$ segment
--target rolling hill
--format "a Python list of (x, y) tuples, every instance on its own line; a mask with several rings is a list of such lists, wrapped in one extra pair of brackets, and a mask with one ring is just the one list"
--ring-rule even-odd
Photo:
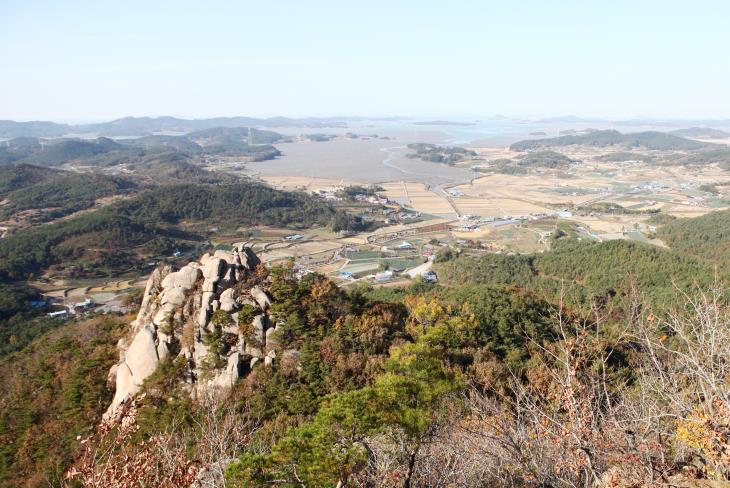
[(624, 134), (614, 130), (602, 130), (578, 135), (569, 135), (552, 138), (525, 140), (512, 144), (509, 148), (515, 151), (525, 151), (557, 146), (580, 145), (606, 147), (604, 146), (640, 147), (652, 150), (696, 150), (715, 146), (710, 144), (685, 139), (671, 134), (654, 131)]
[[(257, 183), (239, 182), (234, 184), (218, 185), (184, 184), (163, 186), (143, 192), (133, 198), (64, 220), (20, 231), (0, 240), (0, 280), (18, 280), (56, 264), (99, 271), (124, 270), (140, 264), (139, 255), (153, 255), (188, 246), (190, 242), (205, 243), (209, 227), (219, 225), (229, 229), (255, 225), (286, 226), (292, 228), (306, 228), (314, 226), (328, 226), (335, 230), (357, 230), (363, 227), (360, 220), (334, 208), (323, 201), (305, 194), (279, 191)], [(184, 231), (179, 225), (185, 222)]]
[[(278, 157), (280, 153), (271, 143), (283, 140), (283, 136), (275, 132), (244, 127), (230, 128), (215, 127), (178, 136), (164, 135), (153, 135), (116, 141), (105, 137), (94, 139), (60, 139), (18, 138), (6, 141), (0, 147), (0, 164), (29, 164), (47, 166), (59, 166), (72, 161), (88, 166), (100, 166), (105, 167), (126, 164), (134, 164), (139, 160), (151, 155), (174, 151), (193, 156), (207, 155), (241, 157), (257, 161), (261, 161)], [(249, 142), (249, 134), (253, 140)]]
[(658, 229), (657, 236), (665, 242), (672, 250), (705, 260), (712, 266), (727, 267), (730, 263), (730, 210), (713, 212), (699, 217), (675, 220), (664, 225)]
[(69, 133), (71, 127), (65, 124), (60, 124), (52, 122), (42, 121), (20, 122), (9, 120), (0, 120), (0, 138), (35, 137), (58, 137)]
[(42, 222), (65, 216), (77, 211), (92, 207), (98, 199), (114, 195), (127, 194), (137, 189), (137, 185), (129, 179), (98, 174), (68, 172), (24, 164), (20, 165), (0, 167), (0, 197), (4, 202), (0, 209), (0, 218), (6, 219), (20, 212), (31, 210), (38, 211), (31, 219), (35, 222)]
[(347, 121), (356, 119), (341, 117), (315, 117), (299, 118), (277, 117), (265, 118), (243, 117), (222, 117), (203, 119), (185, 119), (167, 116), (160, 117), (125, 117), (111, 121), (88, 124), (72, 125), (44, 121), (20, 122), (9, 120), (0, 120), (0, 138), (33, 137), (59, 137), (71, 134), (88, 134), (111, 137), (156, 135), (160, 133), (174, 133), (181, 134), (219, 127), (233, 128), (238, 127), (264, 127), (268, 128), (287, 127), (319, 128), (332, 127), (347, 127)]
[(681, 137), (711, 138), (725, 138), (730, 137), (730, 133), (720, 130), (711, 128), (695, 127), (690, 128), (674, 130), (669, 133)]
[(481, 257), (459, 258), (437, 265), (437, 271), (441, 282), (449, 286), (457, 287), (469, 284), (511, 285), (526, 289), (552, 300), (556, 299), (564, 288), (578, 303), (585, 303), (593, 297), (628, 296), (633, 286), (637, 286), (646, 292), (646, 299), (655, 304), (669, 304), (671, 296), (676, 296), (676, 286), (689, 292), (695, 285), (710, 286), (715, 278), (715, 270), (713, 265), (679, 249), (671, 251), (647, 244), (623, 240), (615, 240), (598, 243), (558, 240), (549, 252), (525, 255), (508, 255), (486, 254)]
[(31, 164), (50, 166), (57, 166), (69, 161), (88, 159), (100, 155), (116, 151), (124, 150), (125, 147), (109, 138), (102, 137), (94, 140), (71, 139), (56, 141), (48, 141), (41, 145), (40, 149), (33, 152), (19, 161), (21, 162)]

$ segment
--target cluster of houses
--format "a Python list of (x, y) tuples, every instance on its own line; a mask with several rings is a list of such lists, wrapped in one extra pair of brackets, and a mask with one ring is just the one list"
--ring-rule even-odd
[(648, 191), (660, 191), (667, 190), (671, 187), (665, 184), (657, 182), (648, 182), (643, 184), (635, 186), (631, 189), (633, 193)]
[[(395, 270), (387, 270), (381, 271), (366, 277), (371, 279), (373, 283), (380, 284), (386, 283), (392, 280), (397, 273)], [(433, 271), (429, 270), (420, 274), (421, 278), (425, 281), (430, 283), (434, 283), (438, 282), (437, 274)], [(343, 280), (354, 280), (358, 278), (353, 272), (341, 271), (339, 274), (339, 278)]]
[(705, 199), (703, 196), (691, 196), (686, 199), (681, 201), (682, 205), (697, 206), (701, 206)]
[[(401, 262), (401, 260), (397, 260), (389, 262), (389, 268), (375, 273), (372, 267), (365, 267), (358, 271), (354, 269), (350, 270), (343, 270), (339, 272), (338, 276), (340, 280), (352, 281), (361, 278), (377, 284), (389, 282), (395, 277), (400, 275), (406, 271), (405, 264), (408, 260)], [(419, 248), (408, 241), (404, 240), (395, 245), (385, 246), (380, 247), (381, 257), (385, 255), (392, 257), (403, 257), (412, 258), (419, 255), (431, 261), (435, 258), (435, 250), (433, 245), (429, 244), (424, 245), (419, 254)], [(338, 252), (339, 256), (344, 257), (350, 257), (360, 252), (359, 248), (355, 246), (346, 246)], [(437, 282), (436, 274), (427, 269), (418, 275), (428, 282)], [(409, 272), (405, 274), (412, 278), (416, 276)], [(377, 267), (379, 261), (373, 261), (373, 265)], [(420, 269), (420, 266), (413, 269), (414, 270)]]
[(470, 215), (464, 215), (460, 218), (462, 222), (455, 230), (459, 232), (477, 232), (481, 231), (480, 223), (486, 223), (490, 224), (494, 227), (498, 227), (515, 223), (540, 220), (549, 217), (555, 217), (564, 219), (573, 217), (572, 211), (566, 209), (550, 213), (532, 213), (528, 215), (520, 215), (516, 216), (508, 215), (504, 215), (500, 217), (489, 216), (481, 217)]
[[(393, 278), (394, 274), (394, 270), (387, 270), (375, 274), (373, 280), (376, 283), (384, 283), (388, 282)], [(423, 280), (429, 283), (437, 283), (438, 279), (437, 274), (433, 271), (429, 270), (424, 272), (419, 275)]]
[(51, 318), (63, 319), (67, 318), (72, 315), (80, 315), (84, 313), (94, 309), (96, 305), (92, 300), (87, 298), (85, 301), (71, 304), (67, 305), (63, 309), (47, 313), (47, 316)]
[(477, 224), (473, 223), (465, 223), (460, 226), (456, 229), (460, 232), (479, 232), (481, 229)]
[[(417, 219), (421, 216), (420, 212), (405, 208), (397, 202), (392, 201), (385, 196), (376, 193), (369, 192), (365, 193), (357, 193), (351, 196), (355, 201), (383, 206), (382, 212), (385, 217), (385, 224), (393, 224)], [(337, 187), (327, 187), (316, 189), (312, 194), (331, 201), (344, 201), (343, 193), (344, 187)], [(363, 214), (358, 216), (365, 221), (370, 221), (375, 219), (369, 215)]]
[(340, 187), (331, 187), (327, 188), (320, 188), (314, 191), (313, 194), (322, 198), (326, 200), (335, 201), (341, 201), (344, 199), (337, 194), (343, 189)]
[(377, 195), (356, 194), (353, 198), (357, 201), (365, 202), (373, 204), (387, 205), (391, 203), (389, 199), (383, 196)]
[[(344, 200), (342, 194), (344, 187), (339, 186), (335, 187), (325, 187), (314, 190), (313, 194), (321, 197), (327, 200), (338, 201)], [(365, 193), (357, 193), (351, 197), (357, 201), (375, 204), (387, 205), (392, 203), (384, 196)]]

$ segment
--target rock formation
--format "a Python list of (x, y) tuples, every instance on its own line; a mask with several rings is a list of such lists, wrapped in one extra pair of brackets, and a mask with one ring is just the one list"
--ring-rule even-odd
[(155, 372), (160, 361), (176, 360), (185, 362), (185, 376), (192, 395), (219, 393), (229, 388), (259, 361), (269, 366), (276, 357), (275, 328), (267, 313), (272, 301), (260, 283), (256, 283), (255, 267), (261, 262), (252, 250), (241, 244), (236, 244), (231, 252), (218, 250), (213, 254), (206, 254), (197, 262), (192, 262), (175, 272), (168, 266), (158, 268), (149, 277), (137, 319), (131, 323), (129, 335), (119, 341), (120, 362), (110, 370), (110, 380), (114, 379), (116, 386), (115, 396), (105, 415), (107, 419), (112, 418), (120, 405), (138, 393), (144, 381)]

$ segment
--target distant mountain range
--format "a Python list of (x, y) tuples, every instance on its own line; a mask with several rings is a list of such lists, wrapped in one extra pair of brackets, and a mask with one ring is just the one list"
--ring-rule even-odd
[(552, 117), (541, 119), (534, 121), (537, 123), (580, 123), (603, 122), (610, 122), (606, 120), (598, 118), (582, 118), (577, 116), (571, 115), (567, 115), (561, 116)]
[(533, 150), (548, 147), (574, 145), (607, 146), (619, 145), (627, 147), (641, 147), (654, 150), (694, 150), (706, 148), (717, 147), (716, 145), (691, 140), (667, 133), (654, 131), (624, 134), (614, 130), (598, 130), (578, 135), (566, 135), (554, 138), (537, 139), (520, 141), (511, 145), (511, 149), (517, 151)]
[[(393, 121), (410, 119), (401, 117), (316, 117), (294, 118), (282, 117), (260, 118), (240, 116), (199, 119), (185, 119), (168, 116), (160, 117), (126, 117), (106, 122), (87, 124), (65, 124), (46, 121), (19, 122), (10, 120), (0, 120), (0, 139), (9, 139), (22, 137), (51, 138), (76, 135), (88, 135), (96, 137), (137, 137), (164, 134), (186, 134), (192, 132), (216, 128), (235, 128), (246, 127), (271, 128), (291, 127), (316, 129), (321, 128), (346, 128), (349, 122), (361, 122), (370, 120)], [(627, 120), (614, 121), (598, 118), (584, 118), (570, 115), (533, 120), (537, 124), (613, 124), (619, 126), (648, 126), (707, 131), (711, 128), (730, 128), (730, 119), (700, 120), (636, 118)], [(439, 120), (413, 121), (414, 125), (433, 126), (462, 126), (475, 125), (475, 122)], [(499, 115), (488, 120), (509, 119)], [(686, 137), (701, 137), (688, 135)]]
[(669, 133), (680, 137), (711, 138), (721, 139), (730, 137), (730, 132), (728, 132), (716, 129), (704, 127), (690, 127), (692, 128), (674, 130)]
[(168, 152), (177, 152), (192, 156), (233, 156), (259, 161), (274, 158), (281, 153), (270, 144), (285, 139), (282, 135), (271, 131), (242, 127), (217, 127), (190, 132), (184, 135), (150, 135), (134, 138), (113, 140), (107, 137), (99, 137), (94, 139), (68, 138), (45, 139), (36, 137), (22, 137), (10, 139), (0, 143), (0, 165), (9, 164), (31, 164), (43, 166), (59, 166), (70, 161), (75, 161), (88, 166), (106, 167), (136, 162), (146, 155)]
[(143, 136), (158, 133), (186, 133), (214, 128), (261, 127), (271, 128), (282, 127), (322, 128), (329, 127), (346, 127), (348, 120), (358, 120), (354, 118), (298, 118), (276, 117), (270, 118), (234, 117), (226, 117), (203, 119), (184, 119), (167, 117), (127, 117), (103, 123), (73, 125), (42, 121), (20, 122), (9, 120), (0, 120), (0, 138), (35, 137), (58, 137), (71, 134), (93, 134), (99, 136), (113, 137), (128, 136)]
[(663, 119), (647, 117), (638, 117), (622, 120), (614, 120), (599, 118), (587, 118), (570, 115), (551, 117), (539, 119), (534, 121), (535, 123), (556, 124), (564, 123), (567, 124), (583, 124), (598, 123), (613, 124), (619, 126), (648, 126), (674, 128), (685, 128), (726, 127), (730, 127), (730, 119)]
[(434, 120), (432, 121), (424, 121), (414, 122), (414, 125), (435, 126), (472, 126), (477, 124), (474, 122), (462, 122), (458, 121), (438, 120)]

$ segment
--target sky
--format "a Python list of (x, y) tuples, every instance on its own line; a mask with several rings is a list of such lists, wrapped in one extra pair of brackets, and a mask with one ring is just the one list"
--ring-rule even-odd
[(473, 117), (500, 114), (518, 117), (542, 117), (572, 114), (587, 117), (730, 118), (730, 1), (619, 0), (413, 1), (284, 0), (228, 1), (206, 0), (86, 1), (0, 0), (0, 119), (82, 122), (107, 120), (125, 116), (175, 116), (195, 118), (218, 116), (288, 116), (381, 115)]

